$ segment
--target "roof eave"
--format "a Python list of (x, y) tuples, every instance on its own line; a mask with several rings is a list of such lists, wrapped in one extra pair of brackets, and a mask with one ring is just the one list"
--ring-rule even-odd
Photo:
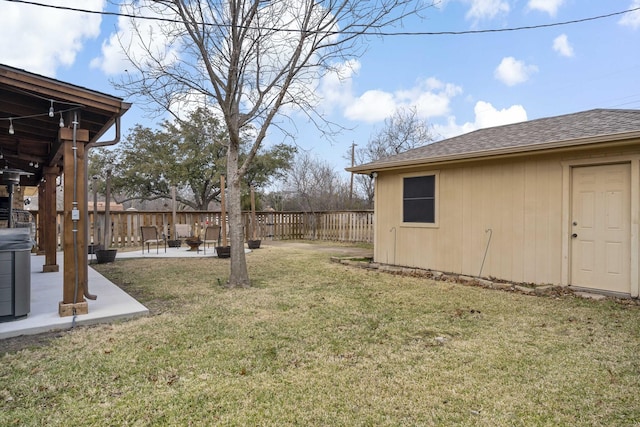
[(119, 112), (123, 103), (123, 99), (115, 96), (96, 91), (83, 87), (64, 82), (48, 77), (36, 74), (23, 70), (0, 64), (0, 82), (27, 92), (38, 92), (44, 96), (48, 96), (55, 100), (65, 100), (62, 102), (67, 102), (76, 103), (87, 108), (93, 108), (102, 111), (109, 111), (115, 113)]
[(346, 168), (346, 171), (361, 174), (368, 174), (385, 170), (402, 169), (424, 165), (464, 162), (465, 161), (504, 157), (544, 151), (563, 149), (569, 149), (584, 146), (607, 143), (613, 143), (618, 144), (629, 140), (640, 139), (640, 130), (638, 131), (617, 133), (577, 139), (556, 141), (520, 147), (515, 147), (501, 148), (493, 150), (487, 150), (418, 159), (384, 162), (377, 162)]

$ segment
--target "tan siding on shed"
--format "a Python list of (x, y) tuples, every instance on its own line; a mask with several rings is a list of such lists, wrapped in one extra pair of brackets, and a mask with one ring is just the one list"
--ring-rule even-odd
[[(491, 276), (518, 282), (560, 283), (561, 249), (562, 169), (559, 157), (516, 161), (498, 161), (460, 167), (445, 167), (438, 169), (437, 227), (414, 226), (402, 223), (402, 179), (406, 174), (379, 173), (377, 199), (390, 202), (377, 203), (376, 210), (377, 220), (375, 258), (380, 262), (476, 276)], [(491, 239), (484, 264), (483, 260), (490, 236)], [(394, 241), (394, 227), (398, 232)], [(425, 175), (434, 171), (425, 169)]]
[[(395, 251), (397, 240), (395, 237), (398, 231), (397, 209), (389, 209), (391, 204), (396, 202), (393, 192), (397, 185), (387, 185), (393, 183), (389, 180), (395, 180), (396, 177), (391, 176), (385, 185), (376, 185), (375, 212), (376, 212), (374, 237), (375, 239), (375, 257), (378, 262), (389, 264), (396, 264), (397, 258)], [(382, 176), (385, 175), (381, 173), (376, 179), (378, 183), (382, 182)], [(381, 204), (380, 201), (386, 201)]]
[[(450, 230), (448, 236), (439, 240), (441, 249), (437, 251), (437, 264), (442, 266), (448, 271), (460, 271), (462, 267), (464, 240), (464, 230), (458, 225), (463, 222), (465, 213), (463, 209), (457, 209), (453, 207), (462, 206), (463, 194), (457, 189), (462, 188), (464, 180), (464, 171), (460, 169), (448, 169), (445, 174), (440, 173), (440, 196), (450, 200), (450, 205), (446, 206), (442, 205), (438, 199), (437, 204), (440, 208), (440, 227), (444, 230)], [(438, 231), (439, 236), (444, 233)]]

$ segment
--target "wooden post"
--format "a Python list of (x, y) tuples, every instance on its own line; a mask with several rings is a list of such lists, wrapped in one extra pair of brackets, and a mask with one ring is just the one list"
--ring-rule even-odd
[(93, 201), (93, 223), (92, 238), (92, 242), (94, 246), (94, 250), (97, 248), (95, 247), (101, 243), (99, 241), (100, 237), (100, 233), (98, 232), (97, 199), (97, 176), (93, 176), (92, 179)]
[(228, 246), (226, 228), (226, 218), (225, 195), (225, 176), (221, 175), (220, 179), (221, 195), (221, 226), (222, 246), (224, 247)]
[(171, 239), (175, 240), (177, 239), (176, 234), (176, 202), (176, 187), (172, 185), (171, 189), (172, 199), (172, 222)]
[(59, 304), (59, 313), (61, 317), (88, 313), (88, 305), (84, 298), (87, 281), (87, 265), (88, 261), (86, 235), (86, 210), (88, 206), (85, 188), (86, 186), (84, 168), (85, 145), (89, 139), (89, 131), (84, 129), (77, 129), (74, 145), (72, 129), (62, 128), (58, 133), (63, 146), (64, 184), (64, 224), (63, 247), (64, 266), (63, 283), (63, 299)]
[(45, 184), (43, 179), (38, 185), (38, 201), (39, 199), (38, 209), (36, 241), (37, 255), (45, 255), (44, 240), (44, 236), (45, 206)]
[(59, 167), (47, 167), (43, 168), (45, 180), (44, 182), (39, 185), (43, 187), (43, 199), (39, 200), (39, 208), (43, 218), (42, 222), (41, 239), (45, 255), (45, 262), (43, 266), (43, 272), (59, 272), (59, 266), (57, 263), (57, 254), (58, 238), (56, 183), (57, 178), (60, 172)]
[(257, 240), (256, 223), (255, 201), (255, 195), (254, 188), (252, 185), (250, 189), (251, 205), (251, 213), (252, 235), (252, 240)]
[(112, 235), (111, 223), (110, 212), (111, 182), (111, 171), (109, 168), (106, 172), (106, 178), (105, 201), (105, 221), (104, 236), (105, 240), (103, 249), (109, 249), (111, 245)]

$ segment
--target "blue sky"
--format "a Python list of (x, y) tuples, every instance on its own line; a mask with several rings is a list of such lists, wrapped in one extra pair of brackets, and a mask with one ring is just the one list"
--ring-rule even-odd
[[(426, 35), (370, 37), (367, 52), (351, 61), (353, 72), (343, 83), (328, 79), (319, 86), (324, 98), (327, 118), (348, 128), (330, 142), (301, 117), (293, 115), (298, 129), (297, 144), (317, 157), (334, 165), (338, 171), (349, 165), (345, 157), (351, 144), (364, 145), (373, 133), (382, 127), (386, 118), (399, 108), (414, 107), (420, 116), (428, 121), (439, 139), (485, 127), (597, 108), (640, 108), (640, 11), (581, 23), (532, 30), (460, 35)], [(59, 10), (0, 0), (0, 62), (96, 90), (120, 96), (109, 82), (127, 67), (119, 61), (116, 47), (109, 39), (122, 30), (116, 18)], [(425, 11), (422, 19), (414, 18), (395, 30), (406, 32), (465, 31), (543, 25), (592, 17), (640, 7), (640, 0), (585, 1), (581, 0), (447, 0)], [(94, 10), (117, 10), (103, 0), (50, 0), (46, 3)], [(134, 99), (133, 109), (123, 117), (124, 132), (138, 123), (153, 127), (159, 120), (146, 118)], [(281, 142), (281, 136), (274, 132), (269, 137), (269, 143)]]

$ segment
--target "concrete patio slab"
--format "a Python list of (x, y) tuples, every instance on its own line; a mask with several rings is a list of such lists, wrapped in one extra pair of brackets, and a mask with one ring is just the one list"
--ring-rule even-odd
[[(44, 256), (31, 255), (31, 303), (29, 315), (21, 319), (0, 323), (0, 339), (8, 338), (23, 335), (31, 335), (51, 331), (71, 328), (74, 321), (73, 317), (59, 317), (58, 312), (58, 304), (62, 300), (63, 282), (63, 273), (62, 256), (58, 257), (60, 272), (43, 273)], [(88, 300), (89, 314), (76, 316), (74, 325), (85, 325), (108, 322), (120, 319), (125, 319), (149, 314), (147, 308), (96, 271), (89, 267), (88, 273), (89, 287), (90, 292), (98, 297), (95, 301)]]
[[(167, 247), (166, 252), (161, 246), (157, 251), (155, 247), (152, 247), (149, 252), (145, 247), (144, 254), (141, 249), (133, 250), (119, 250), (117, 253), (116, 258), (182, 258), (204, 258), (217, 257), (217, 253), (213, 247), (207, 248), (205, 252), (202, 248), (198, 251), (191, 251), (186, 245), (178, 248), (171, 248)], [(251, 251), (245, 248), (245, 253), (250, 252)]]

